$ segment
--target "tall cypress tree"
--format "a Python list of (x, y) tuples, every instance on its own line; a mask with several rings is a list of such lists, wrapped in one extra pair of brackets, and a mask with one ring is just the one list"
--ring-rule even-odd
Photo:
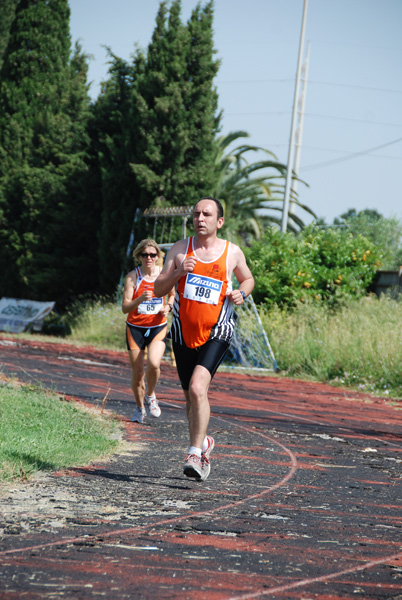
[(214, 58), (212, 35), (213, 5), (212, 0), (203, 8), (196, 6), (186, 27), (180, 22), (181, 0), (176, 0), (171, 7), (168, 21), (166, 18), (166, 2), (161, 3), (153, 38), (148, 48), (147, 61), (142, 65), (143, 71), (137, 75), (134, 85), (133, 123), (137, 124), (138, 134), (137, 147), (142, 149), (132, 166), (140, 189), (139, 203), (141, 208), (146, 208), (162, 195), (170, 205), (193, 204), (201, 195), (209, 193), (214, 179), (214, 139), (219, 127), (219, 118), (216, 114), (218, 99), (213, 83), (219, 64)]
[[(212, 25), (213, 15), (213, 1), (208, 2), (204, 8), (197, 7), (186, 25), (181, 22), (181, 0), (174, 0), (169, 9), (166, 1), (161, 1), (152, 38), (146, 53), (138, 50), (131, 65), (114, 57), (109, 80), (106, 84), (99, 108), (103, 116), (100, 120), (100, 129), (104, 131), (101, 157), (103, 196), (102, 226), (100, 239), (101, 279), (110, 292), (116, 285), (123, 265), (132, 222), (137, 210), (141, 211), (158, 201), (165, 205), (194, 204), (199, 197), (210, 193), (215, 174), (214, 159), (214, 140), (219, 127), (220, 116), (216, 114), (218, 101), (213, 83), (219, 64), (214, 58)], [(136, 239), (144, 235), (144, 223), (140, 221), (136, 228)]]
[(213, 45), (213, 2), (211, 1), (202, 10), (198, 4), (192, 14), (188, 26), (190, 36), (187, 63), (187, 79), (190, 83), (190, 94), (186, 99), (189, 117), (188, 121), (189, 135), (192, 142), (187, 151), (185, 160), (189, 167), (189, 181), (194, 180), (202, 183), (196, 190), (194, 201), (199, 199), (199, 193), (207, 195), (211, 193), (211, 189), (215, 186), (217, 175), (216, 168), (214, 164), (216, 150), (215, 145), (216, 135), (220, 128), (221, 114), (218, 114), (218, 94), (213, 82), (219, 68), (219, 61), (214, 60), (215, 51)]
[(86, 80), (86, 60), (78, 46), (72, 58), (69, 25), (70, 13), (67, 0), (20, 0), (17, 7), (1, 72), (0, 95), (0, 241), (2, 248), (0, 259), (0, 285), (4, 294), (37, 299), (56, 299), (61, 303), (90, 284), (97, 254), (92, 247), (92, 256), (80, 270), (76, 262), (88, 248), (84, 240), (91, 237), (91, 232), (84, 229), (90, 211), (88, 199), (81, 190), (87, 172), (86, 155), (89, 141), (87, 131), (90, 105)]
[(2, 0), (1, 5), (0, 33), (0, 70), (3, 62), (3, 56), (7, 47), (11, 25), (14, 18), (17, 4), (18, 0)]
[(120, 271), (124, 262), (125, 253), (131, 230), (134, 212), (133, 206), (137, 192), (135, 181), (130, 165), (134, 152), (130, 140), (129, 131), (130, 123), (129, 119), (132, 90), (133, 66), (116, 56), (109, 50), (110, 61), (109, 76), (102, 86), (100, 94), (94, 106), (95, 116), (93, 146), (98, 157), (101, 183), (102, 218), (99, 235), (100, 291), (107, 293), (115, 291)]

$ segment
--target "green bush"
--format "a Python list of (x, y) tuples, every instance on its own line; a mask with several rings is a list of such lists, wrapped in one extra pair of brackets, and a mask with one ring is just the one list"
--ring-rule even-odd
[(335, 304), (341, 300), (362, 297), (371, 283), (381, 263), (381, 253), (374, 244), (361, 235), (354, 236), (348, 231), (333, 228), (321, 229), (310, 226), (296, 236), (290, 233), (285, 234), (273, 229), (268, 230), (262, 240), (257, 241), (249, 248), (245, 250), (246, 258), (255, 278), (254, 300), (269, 307), (275, 305), (280, 306), (293, 306), (300, 302), (323, 302)]

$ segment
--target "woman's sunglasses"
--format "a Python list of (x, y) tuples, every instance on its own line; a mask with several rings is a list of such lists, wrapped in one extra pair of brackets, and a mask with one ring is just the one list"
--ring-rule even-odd
[(158, 254), (154, 253), (141, 253), (141, 255), (139, 255), (143, 258), (146, 258), (151, 257), (149, 258), (154, 258), (158, 256)]

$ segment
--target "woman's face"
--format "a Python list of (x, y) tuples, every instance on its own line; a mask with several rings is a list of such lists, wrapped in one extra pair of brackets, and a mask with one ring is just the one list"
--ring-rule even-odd
[(146, 267), (150, 267), (155, 263), (158, 258), (158, 253), (156, 249), (152, 246), (148, 246), (144, 248), (139, 256), (142, 265)]

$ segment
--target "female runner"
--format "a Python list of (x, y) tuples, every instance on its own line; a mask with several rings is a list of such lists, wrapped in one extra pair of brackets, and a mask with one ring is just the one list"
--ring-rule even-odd
[[(155, 241), (151, 239), (144, 239), (138, 244), (133, 253), (134, 258), (138, 260), (140, 265), (129, 273), (126, 278), (122, 304), (122, 312), (127, 315), (126, 338), (132, 372), (132, 378), (131, 385), (137, 407), (131, 420), (143, 424), (145, 416), (160, 417), (161, 411), (154, 392), (160, 375), (160, 364), (165, 350), (167, 329), (167, 315), (172, 309), (174, 298), (174, 288), (168, 294), (168, 300), (165, 304), (165, 297), (159, 298), (154, 295), (154, 281), (162, 270), (162, 266), (157, 264), (158, 259), (162, 258), (161, 250)], [(146, 371), (144, 367), (144, 360), (145, 348), (147, 348)]]

